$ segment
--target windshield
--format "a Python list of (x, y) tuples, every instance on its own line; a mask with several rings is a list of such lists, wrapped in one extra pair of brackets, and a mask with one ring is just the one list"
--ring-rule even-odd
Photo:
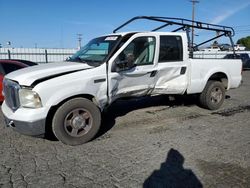
[(96, 38), (90, 41), (87, 45), (82, 48), (71, 57), (67, 60), (70, 61), (72, 61), (88, 63), (89, 65), (96, 66), (100, 65), (101, 63), (105, 61), (105, 59), (110, 53), (118, 41), (119, 36), (103, 36), (105, 37)]

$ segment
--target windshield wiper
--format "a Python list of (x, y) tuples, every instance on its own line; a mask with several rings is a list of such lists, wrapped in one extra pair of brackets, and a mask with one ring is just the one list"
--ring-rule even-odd
[(79, 57), (74, 57), (76, 58), (71, 58), (66, 61), (75, 62), (86, 63), (88, 62), (84, 60)]
[(83, 61), (93, 63), (99, 63), (103, 61), (98, 60), (86, 59), (82, 59)]
[(74, 62), (85, 63), (89, 65), (90, 66), (99, 66), (102, 62), (102, 61), (87, 59), (82, 59), (79, 57), (74, 57), (76, 58), (71, 58), (67, 61)]

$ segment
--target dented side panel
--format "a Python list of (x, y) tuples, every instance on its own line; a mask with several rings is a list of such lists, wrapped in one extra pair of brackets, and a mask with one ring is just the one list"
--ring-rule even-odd
[[(186, 65), (182, 62), (176, 62), (172, 63), (168, 62), (170, 63), (159, 63), (158, 66), (158, 73), (156, 78), (156, 82), (153, 94), (183, 94), (185, 91), (187, 87), (188, 81), (188, 72), (187, 65)], [(186, 69), (183, 73), (182, 69)]]
[(110, 76), (110, 81), (109, 86), (110, 84), (110, 89), (109, 94), (111, 101), (113, 101), (119, 98), (126, 97), (137, 97), (147, 95), (151, 93), (154, 87), (155, 82), (155, 78), (151, 76), (152, 69), (152, 65), (146, 65), (148, 66), (144, 66), (136, 67), (130, 70), (116, 73), (112, 73)]

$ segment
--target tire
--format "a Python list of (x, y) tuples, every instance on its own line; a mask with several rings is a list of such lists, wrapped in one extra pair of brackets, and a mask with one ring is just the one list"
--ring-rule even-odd
[(206, 85), (202, 93), (200, 94), (199, 99), (201, 106), (207, 109), (211, 110), (215, 110), (220, 108), (224, 101), (225, 97), (225, 88), (222, 82), (211, 80), (209, 80)]
[(98, 131), (100, 127), (101, 123), (101, 113), (97, 106), (91, 101), (87, 99), (83, 98), (76, 98), (70, 100), (66, 102), (58, 108), (53, 118), (52, 123), (52, 130), (54, 134), (57, 138), (59, 140), (65, 144), (70, 145), (79, 145), (87, 142), (94, 138)]

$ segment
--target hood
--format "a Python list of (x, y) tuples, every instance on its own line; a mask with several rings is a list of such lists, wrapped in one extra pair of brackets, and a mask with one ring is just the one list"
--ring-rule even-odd
[(95, 68), (93, 67), (83, 63), (67, 62), (61, 62), (59, 63), (53, 63), (45, 64), (24, 68), (13, 72), (6, 75), (5, 78), (7, 78), (16, 81), (21, 85), (26, 86), (30, 86), (40, 82), (43, 81), (67, 74), (73, 73), (74, 72), (92, 68)]

